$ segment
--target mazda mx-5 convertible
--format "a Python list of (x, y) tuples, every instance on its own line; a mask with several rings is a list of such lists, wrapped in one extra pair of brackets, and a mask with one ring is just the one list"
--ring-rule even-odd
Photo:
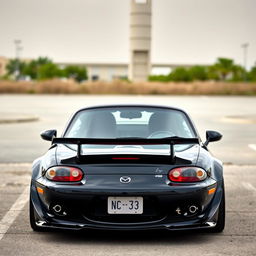
[(79, 110), (72, 117), (62, 135), (58, 137), (56, 130), (48, 130), (41, 133), (41, 137), (45, 140), (51, 141), (51, 145), (46, 154), (34, 161), (31, 182), (30, 207), (30, 221), (32, 229), (36, 231), (47, 229), (71, 229), (75, 230), (88, 229), (133, 230), (166, 229), (171, 230), (206, 229), (216, 232), (220, 232), (224, 229), (225, 221), (225, 201), (223, 171), (222, 163), (211, 155), (207, 147), (209, 142), (221, 140), (222, 135), (214, 131), (206, 131), (206, 141), (202, 142), (189, 116), (180, 109), (161, 106), (141, 105), (112, 105), (91, 107)]

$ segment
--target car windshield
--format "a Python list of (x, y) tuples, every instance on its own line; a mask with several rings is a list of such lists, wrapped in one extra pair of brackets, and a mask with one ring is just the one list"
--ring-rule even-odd
[[(187, 138), (192, 138), (196, 136), (194, 131), (186, 115), (181, 111), (174, 109), (169, 109), (153, 107), (107, 107), (105, 108), (98, 108), (79, 111), (72, 120), (65, 134), (65, 137), (70, 138), (152, 138), (161, 138), (177, 136)], [(111, 145), (84, 145), (82, 149), (91, 149), (91, 152), (100, 148), (106, 151), (109, 149), (113, 154), (113, 148), (119, 152), (117, 153), (137, 152), (139, 153), (148, 151), (150, 155), (151, 151), (157, 149), (162, 150), (169, 148), (169, 146), (163, 145), (140, 146), (140, 145), (129, 146)], [(161, 152), (164, 154), (169, 154), (169, 150), (165, 152)], [(176, 147), (184, 148), (184, 145)]]

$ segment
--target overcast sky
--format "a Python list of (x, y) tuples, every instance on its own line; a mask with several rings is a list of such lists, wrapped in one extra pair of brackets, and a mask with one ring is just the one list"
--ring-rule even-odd
[[(128, 62), (129, 56), (129, 0), (0, 0), (0, 56), (14, 57), (14, 39), (21, 39), (23, 47), (22, 57), (30, 57), (47, 56), (56, 61), (83, 62)], [(248, 66), (253, 65), (256, 61), (256, 0), (153, 0), (152, 35), (152, 63), (212, 63), (219, 56), (232, 58), (241, 65), (243, 58), (241, 44), (249, 42)]]

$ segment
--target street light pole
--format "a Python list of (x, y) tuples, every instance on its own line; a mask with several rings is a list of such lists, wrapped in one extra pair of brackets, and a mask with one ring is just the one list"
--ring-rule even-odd
[(20, 65), (19, 65), (20, 54), (23, 48), (21, 46), (21, 42), (23, 41), (19, 40), (14, 40), (15, 48), (15, 56), (16, 60), (15, 75), (15, 79), (17, 80), (19, 79), (20, 71)]
[(240, 46), (244, 49), (243, 50), (244, 66), (244, 81), (248, 80), (247, 79), (246, 75), (247, 67), (247, 59), (248, 51), (249, 43), (245, 43)]

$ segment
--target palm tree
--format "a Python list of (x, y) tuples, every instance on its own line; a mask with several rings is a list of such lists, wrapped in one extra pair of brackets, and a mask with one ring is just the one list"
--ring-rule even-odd
[(20, 76), (24, 74), (23, 73), (25, 67), (25, 63), (20, 60), (16, 58), (17, 59), (11, 59), (8, 63), (6, 67), (8, 75), (13, 76), (15, 76), (16, 79), (19, 79)]
[(224, 58), (218, 58), (217, 61), (218, 62), (214, 65), (217, 72), (219, 73), (221, 81), (222, 80), (227, 80), (228, 75), (233, 74), (234, 68), (234, 61), (232, 59)]

